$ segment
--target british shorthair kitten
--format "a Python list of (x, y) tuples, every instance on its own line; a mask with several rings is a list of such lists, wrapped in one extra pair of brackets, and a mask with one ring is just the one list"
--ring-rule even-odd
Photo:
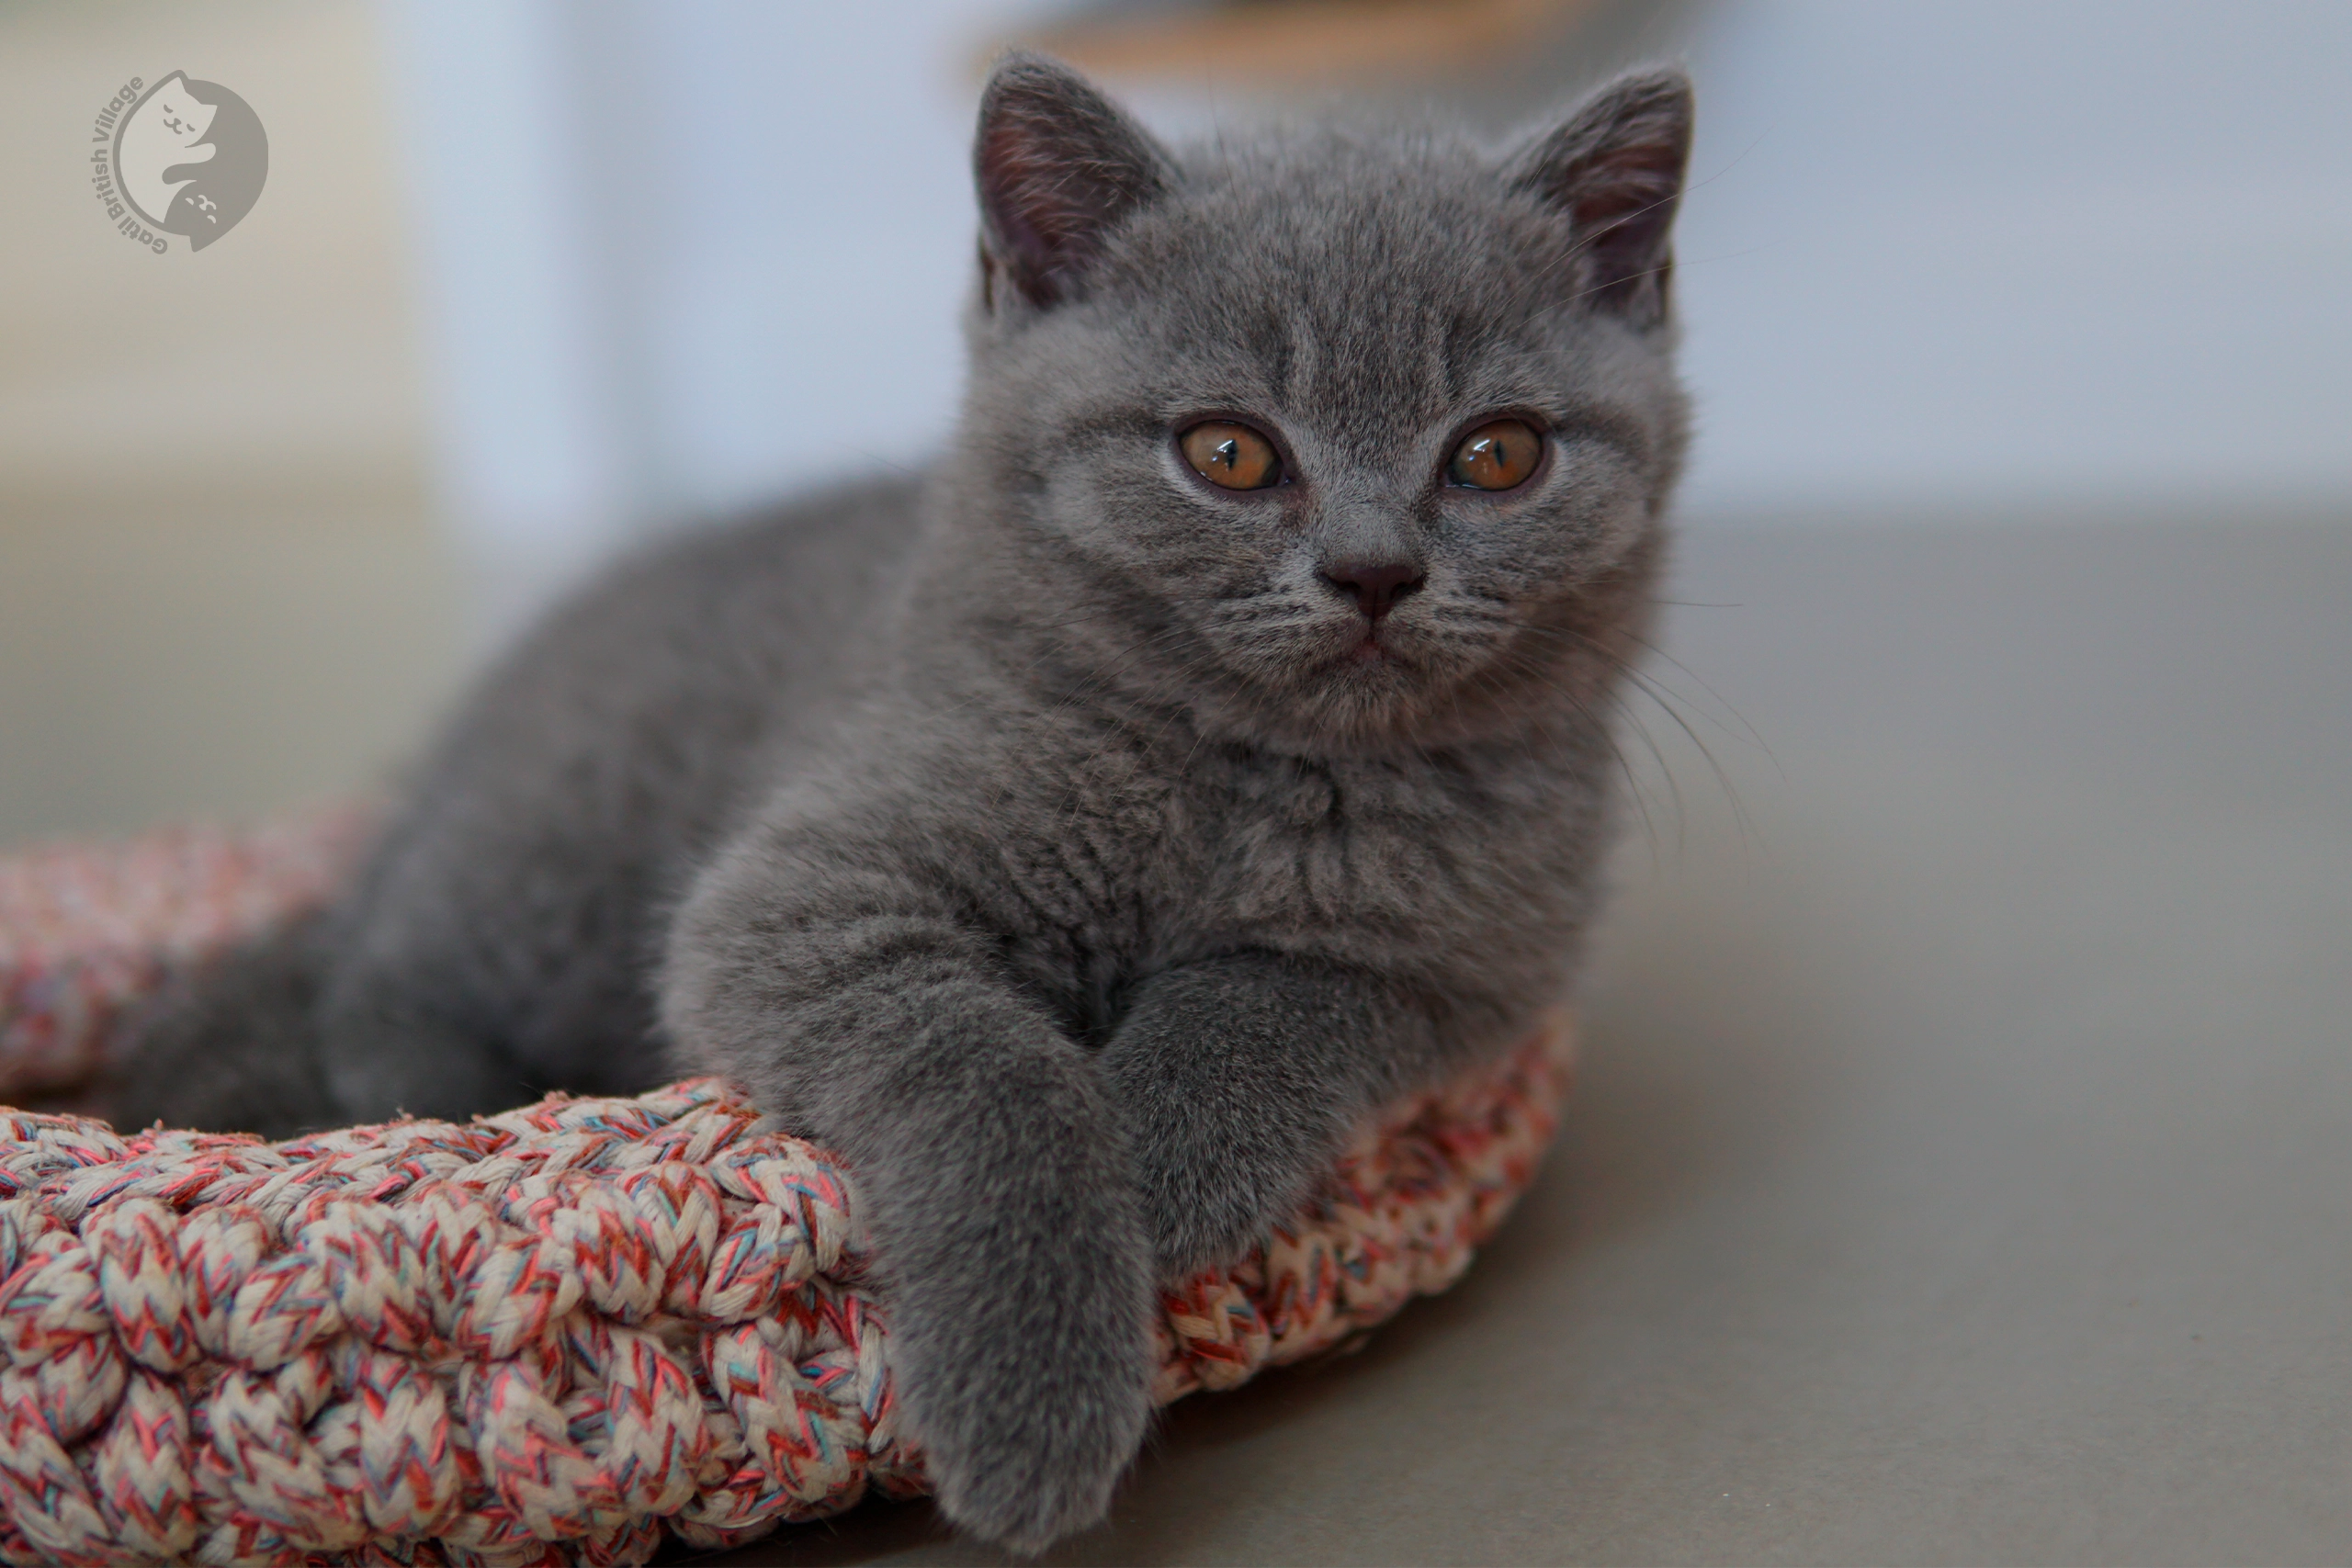
[(1015, 55), (986, 87), (975, 155), (984, 229), (968, 324), (969, 387), (954, 445), (922, 479), (850, 489), (625, 563), (556, 613), (487, 678), (436, 747), (349, 896), (324, 915), (217, 970), (147, 1031), (123, 1116), (270, 1133), (408, 1113), (463, 1118), (553, 1089), (608, 1093), (711, 1070), (741, 1081), (777, 1122), (839, 1150), (857, 1170), (890, 1301), (901, 1400), (952, 1519), (1023, 1550), (1096, 1522), (1147, 1428), (1154, 1285), (1240, 1249), (1306, 1197), (1350, 1130), (1383, 1102), (1513, 1041), (1571, 982), (1611, 836), (1611, 697), (1644, 630), (1687, 424), (1668, 310), (1669, 233), (1687, 158), (1691, 95), (1677, 72), (1631, 74), (1508, 151), (1437, 130), (1320, 129), (1171, 151), (1063, 66)]

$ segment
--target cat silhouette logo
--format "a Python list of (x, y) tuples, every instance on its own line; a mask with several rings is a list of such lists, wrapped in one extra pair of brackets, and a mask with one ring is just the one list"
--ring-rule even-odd
[(98, 195), (121, 231), (161, 254), (166, 248), (164, 234), (181, 234), (198, 252), (232, 230), (254, 206), (267, 175), (267, 139), (256, 115), (240, 96), (216, 83), (191, 79), (176, 72), (142, 91), (141, 80), (133, 78), (97, 118), (94, 138), (105, 145), (92, 154)]

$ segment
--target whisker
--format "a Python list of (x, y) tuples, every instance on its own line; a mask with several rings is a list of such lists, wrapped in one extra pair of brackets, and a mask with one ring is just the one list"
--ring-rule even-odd
[(1695, 728), (1684, 717), (1670, 694), (1637, 667), (1623, 660), (1592, 639), (1576, 632), (1571, 634), (1609, 659), (1634, 687), (1650, 699), (1681, 731), (1701, 754), (1733, 810), (1735, 824), (1744, 844), (1761, 837), (1727, 771)]

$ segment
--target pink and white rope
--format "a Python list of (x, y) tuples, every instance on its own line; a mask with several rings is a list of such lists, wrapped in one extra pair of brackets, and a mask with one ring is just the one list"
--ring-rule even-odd
[(242, 833), (217, 828), (178, 828), (113, 844), (57, 843), (0, 860), (0, 1097), (73, 1088), (98, 1071), (100, 1049), (120, 1008), (154, 990), (170, 975), (329, 897), (364, 840), (368, 815), (348, 808), (318, 813)]
[[(548, 1100), (463, 1125), (411, 1120), (282, 1143), (162, 1130), (122, 1135), (97, 1120), (0, 1111), (0, 1554), (6, 1563), (616, 1563), (646, 1562), (666, 1538), (716, 1549), (848, 1506), (870, 1490), (904, 1496), (922, 1491), (922, 1458), (899, 1426), (890, 1386), (888, 1310), (862, 1267), (854, 1179), (824, 1149), (753, 1129), (758, 1113), (718, 1079), (695, 1079), (633, 1099)], [(1455, 1279), (1528, 1181), (1554, 1126), (1568, 1052), (1564, 1019), (1504, 1058), (1395, 1111), (1340, 1159), (1320, 1200), (1245, 1260), (1165, 1295), (1158, 1398), (1223, 1387), (1340, 1343)], [(153, 841), (0, 865), (0, 912), (47, 909), (36, 936), (0, 950), (0, 1042), (33, 1041), (50, 1083), (66, 1062), (95, 1063), (103, 1019), (150, 977), (321, 896), (346, 852), (348, 828), (323, 823), (308, 842), (196, 855)], [(167, 892), (151, 885), (178, 871), (202, 880)], [(78, 892), (27, 897), (27, 878)]]

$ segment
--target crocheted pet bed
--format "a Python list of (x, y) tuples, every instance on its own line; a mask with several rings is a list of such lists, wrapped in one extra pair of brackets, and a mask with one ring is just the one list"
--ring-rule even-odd
[[(633, 1099), (548, 1100), (464, 1125), (410, 1120), (280, 1143), (159, 1129), (125, 1134), (95, 1119), (0, 1110), (0, 1559), (11, 1563), (642, 1563), (666, 1539), (717, 1549), (847, 1506), (870, 1490), (899, 1497), (922, 1491), (922, 1457), (900, 1428), (891, 1392), (888, 1303), (865, 1280), (852, 1177), (821, 1147), (752, 1130), (757, 1112), (720, 1081), (702, 1077)], [(1164, 1294), (1158, 1399), (1219, 1388), (1337, 1345), (1454, 1280), (1524, 1187), (1553, 1129), (1569, 1051), (1564, 1019), (1500, 1060), (1395, 1111), (1340, 1160), (1318, 1202), (1244, 1260)], [(175, 971), (326, 896), (360, 838), (347, 814), (245, 835), (180, 831), (110, 846), (59, 846), (0, 863), (0, 1098), (72, 1087), (100, 1070), (109, 1021)]]

